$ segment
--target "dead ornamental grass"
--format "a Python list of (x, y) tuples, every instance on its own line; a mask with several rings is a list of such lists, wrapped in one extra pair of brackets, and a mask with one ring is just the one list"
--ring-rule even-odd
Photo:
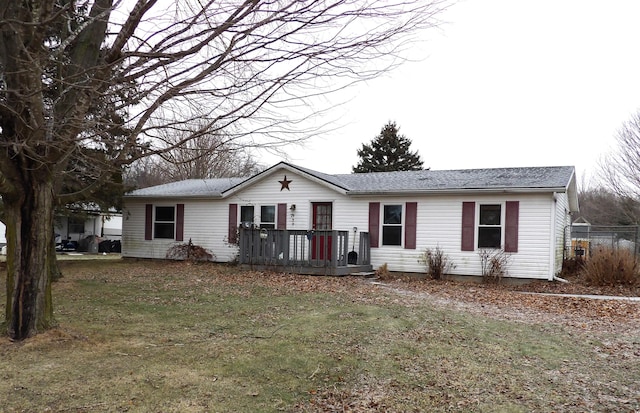
[[(566, 302), (549, 298), (524, 306), (529, 299), (501, 299), (523, 295), (494, 288), (439, 282), (374, 284), (357, 277), (331, 278), (245, 272), (220, 265), (146, 261), (62, 262), (64, 278), (54, 285), (55, 312), (59, 327), (20, 344), (0, 338), (0, 394), (3, 412), (118, 412), (278, 412), (523, 411), (581, 412), (586, 411), (634, 411), (640, 409), (640, 336), (624, 326), (627, 320), (617, 319), (604, 328), (567, 311), (568, 324), (560, 317), (527, 317), (533, 314), (544, 314), (544, 301), (550, 308), (549, 314), (561, 314)], [(5, 302), (3, 276), (0, 303)], [(517, 311), (522, 317), (502, 317)], [(611, 328), (618, 323), (620, 332)]]

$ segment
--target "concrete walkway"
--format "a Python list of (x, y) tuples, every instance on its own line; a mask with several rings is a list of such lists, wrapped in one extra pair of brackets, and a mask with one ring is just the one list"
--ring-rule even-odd
[(640, 297), (615, 296), (595, 295), (588, 295), (570, 294), (548, 293), (524, 292), (520, 292), (523, 294), (537, 295), (550, 296), (564, 297), (577, 298), (591, 299), (604, 300), (610, 300), (627, 301), (640, 302)]

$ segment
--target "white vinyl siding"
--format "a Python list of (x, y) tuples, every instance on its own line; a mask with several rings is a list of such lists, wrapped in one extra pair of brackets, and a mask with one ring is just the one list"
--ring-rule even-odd
[(500, 197), (490, 196), (426, 196), (412, 199), (394, 197), (369, 199), (349, 203), (348, 210), (356, 209), (348, 214), (343, 210), (336, 214), (339, 222), (335, 222), (334, 227), (342, 229), (340, 217), (349, 218), (360, 228), (367, 230), (367, 219), (364, 215), (369, 202), (377, 202), (386, 203), (418, 201), (417, 216), (416, 250), (408, 250), (382, 246), (378, 248), (372, 248), (371, 255), (374, 269), (386, 263), (390, 271), (407, 272), (426, 272), (425, 266), (418, 261), (425, 249), (440, 247), (456, 267), (450, 273), (460, 275), (481, 275), (480, 260), (477, 251), (461, 251), (461, 234), (462, 202), (467, 201), (475, 202), (476, 206), (487, 203), (503, 204), (507, 201), (519, 201), (519, 229), (518, 252), (510, 254), (509, 277), (547, 279), (550, 272), (549, 247), (549, 239), (551, 235), (550, 218), (551, 194), (526, 194), (516, 196), (512, 195)]
[[(228, 204), (217, 201), (203, 200), (179, 200), (185, 204), (184, 221), (184, 242), (191, 239), (192, 243), (213, 252), (216, 261), (226, 262), (234, 259), (235, 253), (234, 247), (229, 245), (227, 238), (228, 234)], [(123, 228), (122, 253), (123, 257), (133, 257), (163, 259), (171, 246), (176, 244), (175, 240), (162, 239), (144, 240), (145, 216), (145, 204), (159, 202), (159, 200), (128, 200), (125, 205)]]
[(555, 202), (554, 201), (555, 208), (554, 235), (552, 240), (553, 250), (552, 254), (554, 267), (551, 276), (559, 274), (562, 270), (562, 266), (564, 253), (564, 236), (566, 227), (571, 224), (571, 218), (568, 212), (568, 198), (566, 193), (559, 193), (554, 194)]
[[(238, 250), (227, 242), (230, 204), (238, 204), (238, 225), (240, 221), (240, 206), (255, 205), (254, 213), (259, 214), (261, 205), (287, 204), (287, 229), (310, 230), (312, 223), (311, 207), (313, 202), (332, 202), (333, 230), (349, 231), (349, 251), (353, 248), (353, 227), (357, 228), (356, 242), (361, 231), (368, 231), (369, 202), (379, 202), (382, 210), (384, 205), (404, 205), (408, 202), (417, 202), (416, 249), (407, 249), (396, 246), (381, 246), (370, 251), (373, 269), (387, 263), (389, 271), (425, 273), (426, 269), (418, 260), (426, 248), (441, 248), (455, 267), (451, 273), (459, 275), (482, 275), (479, 257), (476, 251), (461, 251), (462, 202), (475, 202), (476, 208), (481, 204), (498, 204), (505, 205), (505, 201), (519, 201), (518, 252), (510, 254), (508, 273), (510, 277), (548, 279), (554, 272), (554, 259), (549, 240), (561, 237), (561, 223), (567, 218), (551, 217), (555, 214), (564, 216), (566, 194), (558, 194), (556, 204), (551, 193), (531, 194), (467, 195), (377, 196), (347, 196), (329, 185), (283, 169), (278, 169), (242, 190), (222, 199), (196, 200), (185, 198), (174, 201), (185, 204), (184, 225), (184, 238), (213, 252), (216, 261), (232, 261)], [(167, 200), (125, 198), (123, 233), (123, 256), (153, 258), (164, 258), (167, 250), (174, 243), (163, 240), (144, 241), (145, 205)], [(281, 191), (280, 182), (286, 173), (290, 190)], [(382, 228), (379, 235), (382, 242)]]

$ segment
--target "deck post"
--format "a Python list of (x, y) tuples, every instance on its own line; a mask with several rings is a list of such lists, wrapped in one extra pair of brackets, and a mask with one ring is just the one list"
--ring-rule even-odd
[[(277, 230), (277, 235), (278, 233), (276, 244), (278, 248), (276, 249), (281, 252), (277, 254), (281, 265), (289, 265), (289, 250), (290, 246), (289, 237), (289, 230)], [(282, 252), (282, 258), (278, 255)]]
[(338, 237), (339, 237), (338, 231), (333, 230), (331, 233), (332, 235), (330, 239), (331, 239), (331, 251), (332, 253), (330, 258), (329, 256), (329, 266), (332, 267), (337, 267), (338, 263), (339, 255), (340, 251), (338, 247), (339, 243), (338, 241), (339, 241)]
[(368, 232), (360, 232), (359, 247), (358, 265), (370, 265), (370, 238)]

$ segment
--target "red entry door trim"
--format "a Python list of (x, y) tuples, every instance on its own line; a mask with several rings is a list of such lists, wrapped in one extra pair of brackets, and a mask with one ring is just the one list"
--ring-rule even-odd
[[(316, 231), (328, 231), (332, 230), (332, 203), (328, 202), (314, 202), (312, 205), (312, 229)], [(317, 234), (312, 238), (312, 259), (329, 260), (332, 255), (331, 245), (332, 243), (332, 239), (331, 235)], [(325, 257), (325, 249), (327, 254)]]

